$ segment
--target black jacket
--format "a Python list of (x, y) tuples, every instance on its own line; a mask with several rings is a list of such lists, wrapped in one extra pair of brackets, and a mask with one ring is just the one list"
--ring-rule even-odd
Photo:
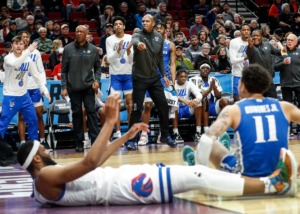
[(67, 89), (71, 91), (79, 91), (84, 90), (91, 86), (94, 81), (100, 81), (100, 68), (99, 53), (97, 49), (94, 45), (87, 42), (83, 46), (79, 46), (75, 41), (64, 47), (63, 55), (61, 75), (62, 79), (61, 80), (62, 89)]

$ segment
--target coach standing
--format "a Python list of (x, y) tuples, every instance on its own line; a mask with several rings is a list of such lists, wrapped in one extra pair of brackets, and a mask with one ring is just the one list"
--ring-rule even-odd
[[(132, 78), (133, 88), (132, 98), (133, 100), (133, 106), (130, 118), (129, 128), (135, 123), (139, 122), (142, 114), (144, 98), (147, 89), (159, 112), (159, 116), (161, 135), (161, 142), (166, 143), (171, 147), (175, 147), (175, 144), (169, 133), (169, 113), (167, 101), (164, 94), (164, 90), (160, 80), (160, 76), (157, 68), (159, 68), (164, 79), (166, 86), (170, 85), (168, 78), (166, 76), (163, 58), (163, 46), (164, 40), (161, 35), (161, 34), (153, 30), (155, 23), (154, 18), (150, 15), (145, 15), (142, 20), (143, 31), (136, 33), (132, 36), (132, 42), (134, 50)], [(130, 140), (125, 144), (128, 150), (137, 150), (137, 141), (136, 137)]]
[(95, 109), (95, 93), (98, 92), (100, 76), (100, 71), (99, 52), (95, 46), (86, 41), (88, 30), (85, 26), (79, 25), (76, 29), (75, 35), (76, 37), (75, 41), (71, 43), (64, 48), (62, 63), (62, 69), (61, 73), (62, 79), (61, 83), (62, 87), (61, 95), (64, 98), (68, 93), (71, 100), (72, 115), (73, 121), (73, 127), (76, 138), (76, 152), (83, 152), (83, 141), (84, 137), (83, 128), (83, 123), (82, 104), (84, 104), (87, 116), (87, 125), (92, 144), (98, 135), (98, 121)]

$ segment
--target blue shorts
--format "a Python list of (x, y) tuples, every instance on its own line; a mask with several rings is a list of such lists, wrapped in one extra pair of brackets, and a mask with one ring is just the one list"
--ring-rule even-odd
[(191, 110), (189, 106), (185, 105), (184, 106), (180, 106), (178, 112), (178, 119), (185, 118), (193, 119), (193, 115), (194, 111), (191, 112)]
[(132, 83), (132, 76), (131, 74), (127, 74), (125, 75), (110, 75), (110, 83), (111, 91), (115, 91), (122, 92), (122, 90), (126, 96), (126, 94), (129, 94), (124, 92), (128, 92), (132, 93), (132, 88), (133, 90)]
[(38, 102), (40, 101), (42, 97), (41, 93), (39, 89), (30, 89), (29, 88), (28, 93), (33, 103)]
[(233, 95), (234, 95), (238, 96), (239, 94), (238, 89), (239, 81), (241, 77), (233, 76)]
[(219, 104), (219, 100), (215, 101), (217, 102), (210, 102), (209, 105), (209, 115), (212, 116), (217, 116), (220, 112), (221, 108), (220, 110)]

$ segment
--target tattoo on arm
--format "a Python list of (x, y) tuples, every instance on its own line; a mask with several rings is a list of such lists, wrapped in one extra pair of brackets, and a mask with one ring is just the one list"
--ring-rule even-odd
[(217, 119), (210, 127), (207, 132), (208, 135), (210, 136), (214, 136), (218, 137), (223, 133), (229, 128), (229, 121), (228, 121), (230, 118), (228, 111), (227, 111), (224, 109), (223, 109)]

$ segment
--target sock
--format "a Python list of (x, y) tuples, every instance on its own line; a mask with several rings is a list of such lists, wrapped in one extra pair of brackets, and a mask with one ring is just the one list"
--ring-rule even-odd
[(25, 140), (21, 141), (20, 140), (20, 145), (24, 144), (25, 142)]
[(261, 177), (260, 180), (264, 182), (265, 186), (265, 191), (266, 195), (268, 193), (273, 193), (277, 192), (277, 191), (270, 180), (269, 177)]
[(205, 126), (204, 129), (204, 133), (206, 133), (208, 131), (209, 127), (207, 126)]
[(196, 126), (196, 132), (200, 133), (201, 135), (201, 126)]
[(118, 131), (114, 132), (117, 133), (121, 133), (119, 129)]
[(175, 134), (179, 134), (178, 128), (173, 128), (173, 133)]
[(88, 132), (85, 132), (84, 135), (85, 140), (89, 140), (89, 137)]
[[(40, 142), (45, 142), (45, 138), (40, 138)], [(21, 140), (21, 142), (22, 142), (22, 141)], [(24, 140), (24, 142), (25, 142), (25, 141)]]

